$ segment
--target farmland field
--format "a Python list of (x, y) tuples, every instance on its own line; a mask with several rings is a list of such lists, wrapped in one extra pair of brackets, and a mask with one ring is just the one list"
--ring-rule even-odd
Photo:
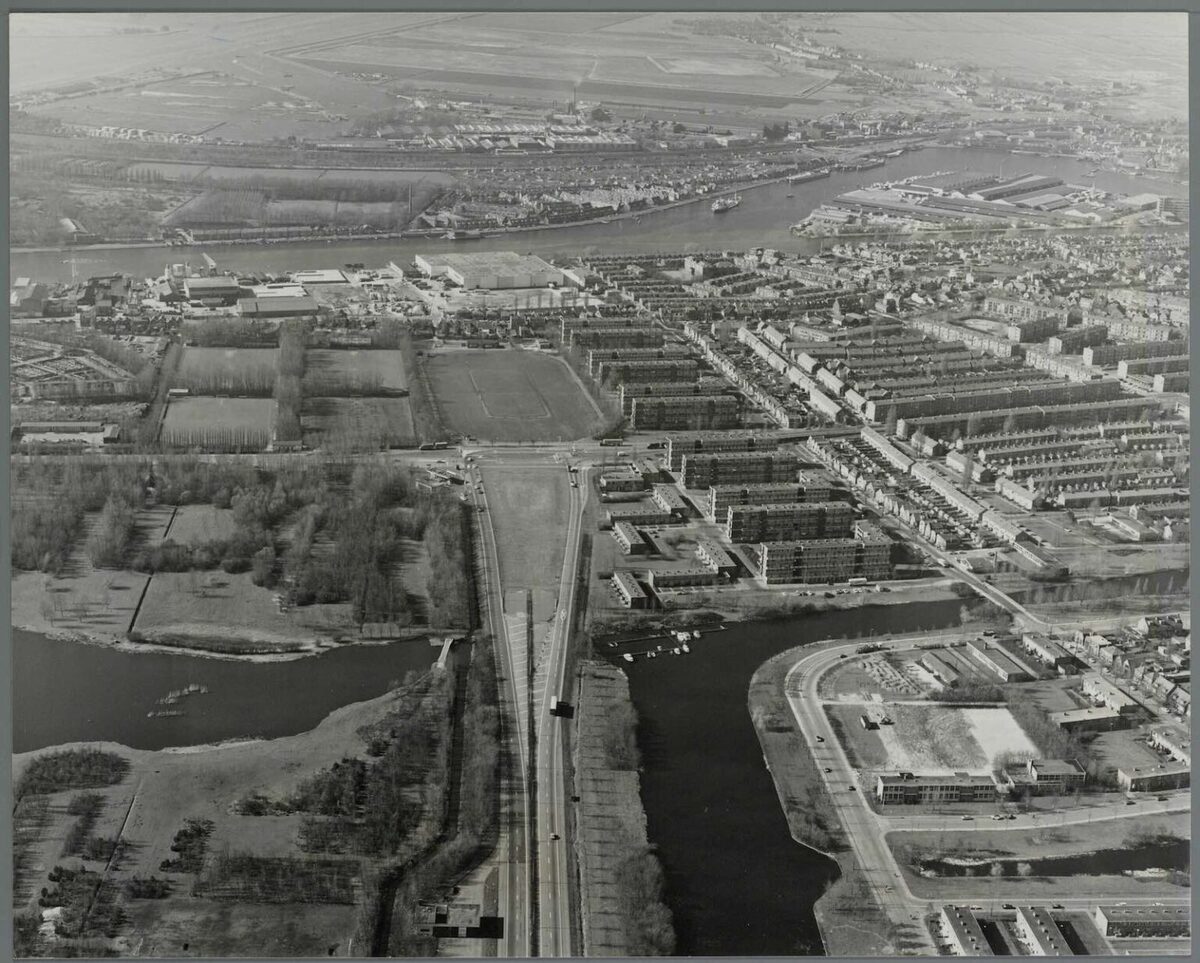
[(355, 381), (359, 380), (376, 384), (383, 390), (395, 390), (407, 388), (402, 352), (398, 350), (363, 350), (311, 349), (305, 353), (305, 394), (313, 393), (309, 389), (324, 379)]
[(215, 540), (231, 538), (236, 533), (236, 524), (232, 510), (217, 508), (211, 505), (184, 505), (179, 507), (167, 533), (167, 538), (179, 544), (193, 545)]
[(409, 447), (418, 444), (409, 398), (363, 397), (306, 397), (303, 403), (302, 416), (303, 439), (306, 446), (333, 451), (368, 451), (388, 447)]
[(1003, 752), (1026, 753), (1036, 757), (1037, 750), (1008, 710), (1003, 708), (966, 709), (924, 705), (889, 704), (886, 708), (894, 724), (881, 726), (876, 732), (885, 749), (890, 768), (918, 772), (961, 771), (978, 774), (988, 773), (996, 756)]
[(564, 362), (557, 358), (526, 351), (479, 349), (430, 354), (425, 367), (447, 429), (473, 437), (495, 441), (550, 441), (579, 439), (599, 429), (602, 420)]
[(276, 406), (275, 400), (268, 398), (242, 398), (186, 397), (172, 400), (168, 405), (160, 436), (163, 442), (172, 445), (187, 446), (203, 444), (252, 450), (264, 448), (269, 444), (273, 435)]

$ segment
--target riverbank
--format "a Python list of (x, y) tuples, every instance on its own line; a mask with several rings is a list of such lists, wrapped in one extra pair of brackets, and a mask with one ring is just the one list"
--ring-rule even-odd
[(814, 760), (786, 700), (784, 686), (787, 672), (807, 650), (795, 648), (775, 656), (762, 665), (751, 679), (748, 695), (749, 710), (793, 840), (837, 862), (839, 875), (815, 901), (814, 912), (827, 956), (892, 956), (899, 950), (892, 939), (889, 921), (875, 901), (857, 859), (848, 846), (833, 803), (821, 779)]
[[(630, 700), (628, 680), (619, 668), (605, 663), (589, 662), (581, 665), (578, 704), (578, 724), (574, 764), (577, 796), (575, 836), (579, 861), (583, 946), (582, 957), (611, 957), (670, 955), (676, 944), (669, 911), (661, 902), (662, 870), (650, 849), (641, 797), (635, 731), (636, 719)], [(640, 881), (642, 893), (634, 891)]]
[[(124, 842), (123, 855), (109, 865), (88, 863), (118, 895), (131, 878), (165, 877), (160, 864), (178, 856), (170, 847), (186, 820), (207, 820), (213, 825), (204, 850), (210, 853), (247, 853), (264, 865), (305, 856), (300, 831), (307, 817), (301, 811), (246, 816), (241, 803), (255, 795), (274, 801), (290, 798), (306, 780), (348, 758), (367, 753), (369, 733), (390, 719), (411, 714), (424, 699), (436, 697), (435, 688), (421, 683), (333, 711), (309, 732), (281, 738), (155, 751), (134, 749), (115, 742), (75, 743), (14, 755), (12, 768), (17, 779), (32, 760), (51, 752), (88, 747), (115, 753), (129, 763), (129, 773), (119, 785), (103, 790), (103, 809), (95, 833)], [(230, 900), (219, 895), (194, 897), (191, 878), (166, 872), (172, 891), (163, 899), (136, 899), (123, 905), (129, 921), (109, 943), (120, 955), (146, 957), (195, 956), (353, 956), (352, 940), (361, 908), (352, 901), (312, 902), (292, 899), (278, 902)], [(21, 881), (32, 895), (40, 891), (75, 821), (64, 810), (71, 790), (51, 794), (48, 819), (25, 861), (35, 879)], [(362, 872), (358, 860), (337, 858), (337, 865), (349, 873)]]

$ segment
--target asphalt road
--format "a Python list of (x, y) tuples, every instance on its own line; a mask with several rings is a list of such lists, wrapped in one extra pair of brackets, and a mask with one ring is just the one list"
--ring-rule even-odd
[[(817, 690), (821, 676), (862, 644), (858, 639), (850, 643), (825, 644), (802, 657), (787, 673), (785, 686), (788, 702), (813, 756), (855, 854), (878, 903), (892, 922), (900, 925), (937, 909), (938, 903), (913, 895), (885, 838), (888, 832), (907, 830), (1026, 830), (1118, 818), (1123, 819), (1190, 810), (1190, 793), (1174, 793), (1161, 803), (1155, 796), (1128, 806), (1124, 795), (1102, 806), (1021, 814), (1014, 820), (993, 821), (988, 814), (964, 821), (961, 815), (930, 814), (914, 815), (876, 813), (863, 795), (872, 789), (857, 785), (856, 773), (825, 715)], [(981, 878), (973, 883), (963, 879), (964, 892), (959, 901), (998, 909), (1001, 901), (1020, 902), (1020, 880)], [(1062, 898), (1058, 902), (1069, 908), (1090, 908), (1100, 903), (1164, 902), (1164, 897), (1117, 897), (1107, 900), (1094, 897)], [(882, 648), (893, 651), (909, 650), (930, 637), (929, 632), (903, 638), (878, 641)], [(970, 891), (976, 884), (982, 892), (972, 898)]]

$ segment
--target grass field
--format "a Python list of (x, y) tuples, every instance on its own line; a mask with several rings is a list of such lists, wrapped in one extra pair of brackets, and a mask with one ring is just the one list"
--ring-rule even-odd
[(178, 371), (181, 376), (209, 376), (221, 373), (232, 373), (255, 372), (268, 368), (274, 372), (276, 366), (278, 350), (274, 348), (214, 348), (189, 346), (184, 349), (179, 365)]
[(199, 648), (207, 640), (223, 647), (247, 652), (262, 651), (291, 651), (333, 638), (350, 628), (350, 604), (311, 605), (281, 613), (271, 590), (253, 584), (250, 573), (232, 574), (217, 572), (159, 573), (152, 578), (134, 628), (146, 640), (185, 640)]
[(306, 446), (335, 452), (354, 451), (373, 451), (391, 447), (414, 447), (417, 441), (409, 398), (318, 398), (304, 399), (302, 414), (303, 439)]
[(887, 750), (877, 730), (864, 730), (859, 719), (867, 707), (859, 705), (831, 705), (825, 705), (825, 711), (846, 752), (852, 766), (864, 770), (875, 770), (888, 768), (890, 764)]
[(550, 617), (554, 612), (563, 562), (562, 533), (566, 531), (569, 500), (569, 489), (565, 470), (558, 467), (491, 465), (481, 469), (499, 557), (500, 576), (508, 608), (516, 606), (524, 613), (524, 591), (533, 589), (535, 620)]
[(403, 352), (396, 350), (361, 350), (309, 349), (305, 354), (305, 393), (310, 394), (310, 388), (318, 388), (323, 380), (345, 381), (364, 380), (376, 383), (382, 390), (400, 390), (408, 387), (403, 364)]
[(185, 505), (179, 507), (167, 533), (169, 539), (180, 544), (194, 545), (213, 540), (229, 538), (235, 534), (237, 526), (231, 509), (222, 509), (209, 505)]
[(990, 772), (992, 760), (1002, 752), (1038, 754), (1036, 748), (1007, 710), (1002, 708), (968, 709), (923, 705), (892, 704), (886, 707), (894, 724), (881, 726), (876, 732), (885, 749), (890, 768), (918, 772), (962, 771), (983, 774)]
[(239, 447), (249, 450), (265, 448), (272, 438), (275, 418), (276, 402), (269, 398), (185, 397), (173, 400), (168, 404), (160, 437), (166, 444), (182, 446), (204, 445)]
[(599, 429), (602, 420), (566, 365), (560, 359), (534, 352), (507, 350), (453, 350), (429, 355), (425, 368), (447, 429), (480, 439), (496, 441), (547, 441), (579, 439)]

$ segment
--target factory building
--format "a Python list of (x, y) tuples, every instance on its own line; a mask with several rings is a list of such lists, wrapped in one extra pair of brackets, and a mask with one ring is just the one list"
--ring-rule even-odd
[(319, 306), (311, 295), (252, 298), (243, 298), (238, 301), (239, 311), (242, 317), (254, 319), (277, 319), (315, 317)]
[(811, 539), (827, 539), (850, 537), (853, 523), (853, 509), (847, 502), (816, 502), (808, 503), (742, 504), (728, 506), (725, 521), (725, 536), (731, 543), (749, 543)]
[(1023, 636), (1023, 646), (1025, 651), (1046, 665), (1056, 669), (1063, 665), (1075, 662), (1074, 658), (1061, 644), (1046, 636), (1027, 632)]
[(919, 658), (918, 664), (924, 668), (945, 686), (953, 686), (961, 677), (960, 673), (940, 657), (932, 653), (926, 653)]
[(963, 772), (928, 775), (916, 775), (910, 772), (900, 772), (893, 775), (879, 775), (876, 782), (875, 793), (877, 800), (885, 805), (902, 804), (911, 805), (995, 801), (997, 794), (996, 785), (989, 776), (968, 774)]
[(209, 277), (184, 277), (183, 282), (184, 291), (188, 300), (201, 302), (205, 304), (215, 304), (230, 306), (236, 303), (242, 290), (236, 277)]
[(704, 453), (683, 455), (680, 471), (684, 487), (689, 489), (709, 487), (724, 484), (778, 483), (795, 479), (802, 464), (799, 456), (792, 448), (774, 451), (747, 451), (716, 454)]
[(1107, 938), (1190, 938), (1190, 906), (1185, 903), (1133, 905), (1125, 904), (1106, 904), (1095, 907), (1093, 919), (1100, 933)]
[(1006, 654), (996, 645), (989, 646), (978, 640), (969, 640), (964, 650), (981, 665), (1004, 683), (1030, 681), (1031, 675)]
[(1030, 955), (1045, 956), (1071, 956), (1075, 955), (1058, 926), (1046, 908), (1039, 906), (1018, 906), (1016, 910), (1016, 932), (1029, 951)]
[(427, 277), (443, 277), (464, 289), (505, 289), (536, 288), (563, 284), (565, 280), (563, 272), (535, 255), (522, 255), (509, 251), (492, 252), (423, 254), (415, 256), (414, 262), (419, 271)]
[(741, 404), (737, 397), (730, 395), (662, 397), (633, 398), (630, 415), (630, 425), (635, 430), (694, 430), (734, 428), (741, 424)]

